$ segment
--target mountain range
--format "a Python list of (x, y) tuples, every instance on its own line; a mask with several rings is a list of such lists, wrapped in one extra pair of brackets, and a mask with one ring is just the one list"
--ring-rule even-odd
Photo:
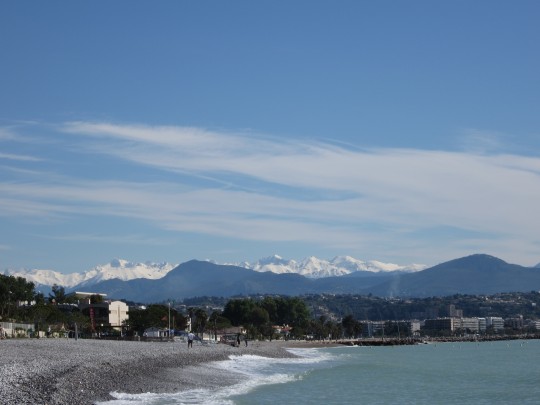
[[(136, 278), (125, 280), (103, 276), (100, 281), (93, 284), (78, 284), (66, 290), (71, 291), (79, 290), (81, 286), (96, 292), (105, 293), (112, 298), (129, 300), (142, 303), (161, 302), (199, 296), (217, 296), (226, 297), (242, 295), (269, 294), (295, 295), (312, 294), (372, 294), (385, 297), (414, 297), (441, 296), (459, 294), (494, 294), (500, 292), (518, 292), (540, 290), (540, 268), (518, 266), (489, 255), (478, 254), (446, 262), (426, 269), (413, 271), (404, 269), (380, 271), (350, 270), (338, 276), (318, 277), (307, 277), (296, 272), (282, 271), (281, 273), (269, 271), (259, 271), (266, 266), (286, 266), (286, 261), (275, 263), (278, 259), (262, 261), (257, 271), (244, 265), (224, 265), (211, 262), (194, 260), (183, 263), (167, 271), (165, 275), (159, 278)], [(129, 265), (126, 261), (123, 267), (139, 268), (136, 264)], [(152, 263), (141, 267), (155, 267)], [(169, 266), (161, 265), (165, 270)], [(316, 274), (322, 274), (317, 269)]]
[(154, 263), (150, 262), (140, 263), (133, 263), (126, 260), (119, 259), (115, 259), (104, 265), (99, 265), (87, 271), (79, 273), (73, 273), (65, 274), (52, 270), (36, 269), (6, 270), (6, 274), (25, 278), (29, 281), (33, 282), (38, 287), (50, 287), (55, 284), (68, 289), (90, 287), (102, 281), (114, 279), (125, 281), (142, 278), (155, 280), (163, 277), (178, 265), (167, 263)]
[[(46, 291), (55, 284), (68, 289), (79, 290), (90, 287), (103, 281), (117, 279), (123, 281), (138, 279), (147, 279), (154, 280), (162, 278), (170, 271), (179, 265), (175, 264), (146, 262), (136, 263), (120, 259), (114, 259), (109, 263), (97, 266), (84, 272), (66, 274), (51, 270), (35, 269), (7, 270), (6, 274), (23, 277), (32, 282), (39, 288)], [(411, 272), (423, 270), (426, 266), (416, 264), (404, 266), (376, 261), (365, 262), (348, 256), (339, 256), (329, 261), (311, 256), (299, 262), (285, 259), (277, 255), (261, 259), (254, 263), (245, 262), (229, 264), (231, 265), (260, 272), (271, 272), (279, 274), (299, 274), (309, 278), (318, 278), (347, 275), (356, 272), (367, 272), (371, 273), (388, 272)]]

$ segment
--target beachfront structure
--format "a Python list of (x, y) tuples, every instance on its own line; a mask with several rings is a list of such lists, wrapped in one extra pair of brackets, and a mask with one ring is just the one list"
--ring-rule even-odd
[(529, 327), (536, 330), (540, 330), (540, 320), (530, 320), (529, 323)]
[(94, 331), (101, 331), (111, 329), (121, 332), (123, 327), (129, 318), (129, 308), (127, 304), (121, 301), (116, 301), (90, 302), (90, 300), (79, 302), (79, 308), (82, 313), (90, 317), (91, 324)]
[(486, 317), (486, 329), (492, 329), (495, 331), (503, 331), (504, 329), (504, 321), (502, 317)]
[(34, 325), (32, 324), (11, 322), (0, 322), (0, 339), (7, 338), (24, 337), (28, 337), (34, 330)]
[(361, 321), (360, 324), (362, 328), (362, 336), (368, 338), (377, 337), (381, 337), (388, 333), (393, 334), (397, 333), (400, 337), (405, 337), (413, 335), (418, 335), (421, 329), (421, 322), (418, 320), (401, 320), (397, 321)]
[(377, 335), (377, 336), (381, 336), (383, 334), (384, 326), (384, 322), (380, 321), (361, 321), (360, 323), (362, 327), (362, 334), (364, 337), (368, 337), (370, 338)]
[[(215, 341), (228, 344), (236, 344), (238, 335), (242, 336), (241, 340), (243, 340), (247, 334), (247, 330), (242, 326), (232, 327), (222, 329), (216, 331), (215, 337)], [(209, 340), (213, 340), (212, 336)], [(204, 334), (203, 337), (204, 340)]]
[(274, 334), (280, 336), (280, 338), (284, 338), (287, 339), (291, 332), (293, 328), (291, 326), (287, 325), (273, 325), (272, 327)]
[[(504, 331), (505, 325), (505, 321), (500, 317), (488, 317), (452, 318), (449, 317), (445, 318), (425, 319), (423, 330), (444, 331), (452, 333), (456, 332), (463, 333), (484, 333), (489, 330), (496, 332)], [(518, 317), (509, 321), (507, 318), (506, 323), (508, 327), (509, 324), (516, 325), (519, 329), (519, 325), (523, 325), (523, 319)]]
[(410, 328), (410, 332), (412, 335), (416, 335), (420, 333), (421, 327), (421, 322), (418, 320), (411, 320), (410, 322), (409, 320)]
[(442, 331), (453, 332), (456, 328), (457, 318), (451, 318), (447, 317), (445, 318), (426, 319), (424, 325), (424, 330)]
[(168, 329), (155, 327), (151, 327), (146, 329), (143, 334), (144, 337), (155, 338), (160, 338), (169, 337), (169, 333), (170, 333)]
[(486, 318), (470, 317), (447, 317), (445, 318), (425, 319), (424, 330), (441, 331), (446, 331), (451, 333), (455, 332), (464, 333), (472, 333), (476, 334), (486, 330)]
[(485, 333), (487, 328), (487, 323), (486, 318), (478, 318), (479, 328), (480, 333)]
[(109, 304), (109, 324), (115, 329), (121, 331), (122, 326), (128, 321), (129, 317), (129, 308), (127, 304), (121, 301), (110, 301)]
[(515, 317), (507, 318), (505, 321), (505, 326), (506, 326), (515, 330), (519, 330), (523, 329), (524, 325), (524, 320), (522, 315), (519, 315)]
[(93, 331), (100, 331), (108, 329), (112, 329), (121, 332), (123, 327), (129, 319), (129, 308), (127, 304), (121, 301), (106, 300), (107, 295), (102, 293), (90, 292), (75, 292), (71, 294), (77, 299), (78, 306), (82, 313), (90, 317)]
[(463, 332), (472, 333), (478, 333), (479, 331), (479, 318), (465, 318), (461, 317), (463, 318), (458, 318), (454, 320), (454, 327), (455, 329), (459, 329)]

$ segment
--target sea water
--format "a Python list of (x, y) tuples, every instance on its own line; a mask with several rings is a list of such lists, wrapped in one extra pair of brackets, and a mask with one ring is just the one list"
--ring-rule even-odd
[(540, 404), (540, 340), (515, 340), (508, 341), (473, 343), (436, 343), (411, 346), (365, 347), (358, 346), (317, 349), (296, 349), (291, 351), (301, 357), (290, 359), (272, 359), (256, 356), (233, 356), (227, 361), (213, 363), (209, 366), (219, 373), (230, 373), (238, 378), (238, 383), (224, 388), (210, 390), (200, 389), (171, 394), (143, 394), (133, 395), (114, 393), (117, 399), (106, 403), (111, 405), (134, 404), (160, 405), (167, 404), (260, 404), (290, 403), (303, 404), (468, 404)]

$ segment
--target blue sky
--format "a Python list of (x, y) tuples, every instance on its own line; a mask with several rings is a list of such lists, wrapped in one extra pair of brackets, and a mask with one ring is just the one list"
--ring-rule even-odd
[(293, 259), (345, 255), (400, 264), (433, 264), (474, 253), (488, 253), (517, 264), (534, 265), (540, 261), (540, 155), (540, 26), (538, 1), (405, 1), (188, 2), (181, 1), (3, 2), (0, 8), (0, 268), (48, 268), (68, 273), (84, 270), (117, 257), (135, 261), (182, 262), (191, 259), (213, 259), (220, 262), (251, 261), (273, 254)]

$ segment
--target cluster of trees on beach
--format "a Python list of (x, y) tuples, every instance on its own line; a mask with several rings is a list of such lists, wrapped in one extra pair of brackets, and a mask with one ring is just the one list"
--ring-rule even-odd
[(49, 331), (50, 326), (63, 325), (70, 325), (77, 323), (82, 327), (90, 325), (89, 319), (81, 313), (75, 305), (68, 305), (73, 303), (73, 298), (66, 293), (64, 288), (56, 285), (52, 287), (51, 293), (47, 296), (38, 291), (36, 293), (34, 284), (21, 277), (9, 276), (0, 274), (0, 316), (2, 321), (11, 321), (23, 323), (30, 323), (35, 325), (34, 332), (42, 331), (43, 332)]
[(17, 307), (16, 303), (20, 301), (29, 301), (35, 298), (34, 284), (21, 277), (8, 276), (0, 274), (0, 316), (4, 319), (9, 319), (12, 317), (17, 315)]
[(190, 306), (182, 312), (165, 304), (154, 304), (142, 309), (134, 309), (130, 311), (129, 330), (140, 335), (147, 328), (152, 326), (166, 328), (170, 322), (172, 328), (183, 330), (187, 325), (189, 318), (192, 323), (192, 331), (200, 335), (203, 333), (212, 334), (230, 327), (239, 326), (245, 328), (250, 339), (301, 338), (309, 337), (317, 340), (360, 337), (362, 330), (362, 326), (351, 314), (340, 320), (334, 320), (325, 316), (313, 318), (311, 312), (304, 301), (297, 297), (274, 297), (268, 296), (261, 298), (237, 298), (224, 302), (224, 310), (212, 309), (208, 305)]
[(258, 336), (270, 339), (274, 337), (275, 332), (273, 326), (277, 325), (291, 328), (289, 333), (293, 336), (302, 336), (309, 325), (310, 317), (310, 313), (307, 307), (303, 301), (296, 297), (274, 297), (268, 296), (261, 299), (233, 299), (228, 301), (225, 307), (222, 316), (230, 320), (232, 326), (244, 326), (248, 331), (248, 335)]
[(274, 325), (289, 326), (292, 336), (301, 336), (310, 325), (311, 315), (306, 305), (301, 299), (293, 297), (265, 297), (261, 300), (248, 298), (238, 299), (232, 299), (225, 303), (223, 310), (209, 308), (205, 306), (189, 306), (182, 312), (166, 304), (156, 304), (140, 309), (130, 310), (129, 329), (140, 334), (146, 328), (151, 326), (168, 327), (170, 322), (172, 328), (183, 330), (190, 319), (192, 331), (198, 334), (206, 333), (211, 334), (233, 326), (241, 326), (246, 329), (250, 338), (262, 338), (271, 339), (275, 337)]

